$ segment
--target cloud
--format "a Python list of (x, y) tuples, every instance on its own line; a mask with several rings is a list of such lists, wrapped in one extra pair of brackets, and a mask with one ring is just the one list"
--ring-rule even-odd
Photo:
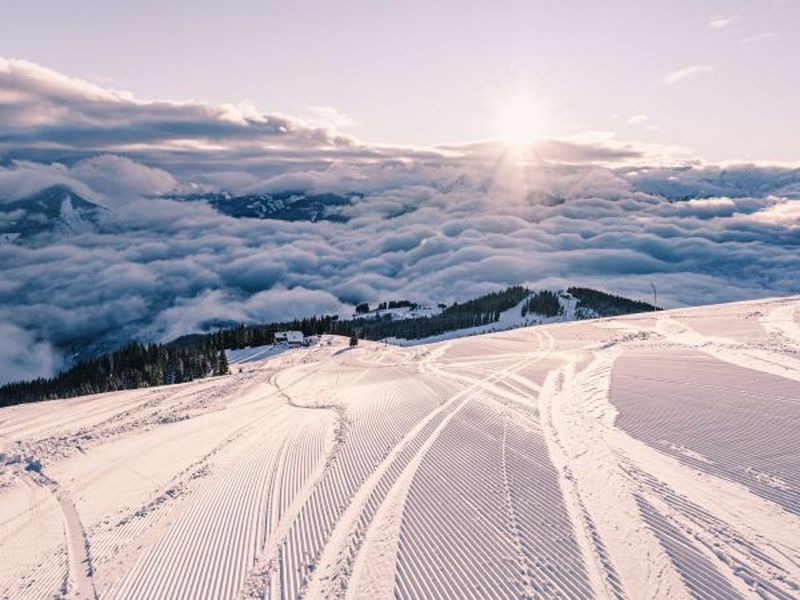
[[(588, 134), (572, 139), (543, 139), (530, 143), (525, 149), (525, 160), (532, 163), (545, 164), (587, 164), (591, 163), (606, 164), (648, 161), (653, 153), (657, 152), (666, 157), (672, 157), (675, 153), (675, 149), (660, 146), (656, 148), (636, 142), (621, 141), (610, 137), (598, 138)], [(462, 163), (474, 161), (485, 164), (487, 160), (498, 160), (509, 154), (509, 148), (504, 144), (493, 142), (479, 142), (456, 145), (447, 145), (437, 146), (436, 150), (444, 152), (447, 156), (440, 159), (444, 163), (448, 157)]]
[(691, 79), (695, 78), (703, 74), (714, 72), (714, 67), (707, 65), (690, 65), (671, 72), (664, 76), (663, 82), (669, 84), (674, 84)]
[(87, 199), (96, 200), (99, 196), (88, 186), (74, 177), (66, 166), (59, 164), (44, 164), (27, 161), (15, 161), (8, 167), (0, 166), (0, 204), (11, 201), (15, 201), (32, 195), (42, 189), (56, 185), (66, 185)]
[[(467, 144), (457, 147), (420, 148), (368, 145), (341, 133), (354, 125), (352, 118), (331, 106), (310, 107), (306, 119), (262, 111), (250, 101), (217, 105), (198, 102), (141, 99), (126, 91), (112, 90), (78, 79), (72, 78), (27, 61), (0, 57), (0, 164), (23, 161), (67, 166), (103, 155), (117, 155), (117, 169), (123, 169), (126, 158), (162, 173), (148, 173), (149, 182), (139, 181), (157, 191), (171, 184), (170, 178), (201, 187), (245, 191), (267, 178), (322, 171), (333, 165), (407, 164), (440, 161), (454, 154), (474, 156), (497, 152), (497, 145)], [(605, 140), (547, 139), (536, 142), (533, 155), (540, 162), (618, 162), (641, 159), (643, 152), (636, 144)], [(109, 188), (95, 180), (97, 190)], [(137, 176), (127, 171), (123, 177)], [(102, 167), (110, 172), (110, 163)]]
[(78, 161), (71, 166), (58, 163), (45, 164), (28, 161), (13, 161), (9, 167), (0, 167), (0, 205), (28, 197), (46, 188), (58, 185), (65, 186), (86, 199), (106, 207), (140, 199), (142, 197), (161, 195), (170, 192), (190, 191), (169, 173), (161, 169), (149, 167), (123, 156), (111, 155), (102, 155)]
[(341, 111), (335, 107), (327, 106), (313, 106), (308, 109), (309, 116), (308, 121), (320, 127), (327, 128), (338, 131), (346, 130), (354, 126), (356, 123), (353, 118)]
[(122, 194), (126, 194), (138, 196), (154, 196), (177, 190), (179, 186), (175, 178), (169, 173), (161, 169), (148, 167), (123, 156), (109, 155), (103, 155), (80, 161), (70, 168), (69, 172), (74, 178), (88, 186), (95, 191), (105, 195), (109, 200), (113, 200)]
[(774, 204), (769, 205), (762, 209), (754, 212), (749, 215), (750, 219), (768, 224), (775, 225), (785, 226), (796, 230), (800, 229), (800, 203), (796, 200), (777, 200)]
[(61, 359), (58, 352), (54, 350), (49, 343), (35, 338), (33, 333), (10, 323), (0, 322), (0, 337), (4, 341), (0, 346), (0, 382), (32, 379), (44, 376), (49, 376), (61, 366)]
[(735, 21), (736, 21), (737, 17), (728, 15), (719, 15), (712, 17), (708, 24), (710, 28), (719, 30), (727, 27)]
[(758, 42), (776, 38), (777, 34), (773, 32), (765, 32), (743, 38), (739, 40), (739, 44), (750, 44)]
[(627, 120), (627, 124), (641, 124), (649, 120), (649, 117), (645, 114), (635, 114), (630, 116)]
[(100, 152), (139, 155), (161, 152), (178, 156), (183, 152), (210, 151), (218, 155), (279, 149), (288, 154), (299, 151), (306, 153), (306, 158), (334, 150), (358, 152), (352, 139), (339, 135), (331, 129), (312, 125), (300, 119), (262, 112), (249, 102), (216, 106), (197, 102), (153, 101), (139, 99), (129, 92), (102, 88), (82, 80), (71, 78), (28, 61), (0, 58), (0, 151), (0, 155), (27, 149), (33, 156), (44, 151), (72, 158)]

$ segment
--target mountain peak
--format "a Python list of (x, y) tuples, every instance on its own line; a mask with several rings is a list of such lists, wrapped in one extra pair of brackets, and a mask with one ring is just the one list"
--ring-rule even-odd
[(65, 185), (57, 184), (43, 189), (25, 198), (0, 204), (0, 237), (8, 241), (12, 241), (51, 231), (79, 231), (90, 229), (105, 208), (84, 198)]

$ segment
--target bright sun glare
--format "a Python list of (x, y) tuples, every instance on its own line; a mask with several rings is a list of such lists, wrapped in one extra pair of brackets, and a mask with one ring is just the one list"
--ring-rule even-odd
[(527, 96), (515, 96), (500, 103), (496, 109), (495, 120), (496, 135), (507, 144), (517, 146), (527, 145), (542, 137), (545, 125), (545, 116), (541, 105)]

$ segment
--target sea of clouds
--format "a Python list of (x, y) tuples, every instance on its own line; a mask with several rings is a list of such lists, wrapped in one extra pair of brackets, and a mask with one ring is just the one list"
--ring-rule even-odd
[[(70, 78), (24, 61), (0, 60), (0, 203), (21, 199), (57, 183), (106, 208), (94, 227), (43, 234), (24, 241), (0, 245), (0, 382), (51, 374), (70, 362), (73, 350), (88, 344), (103, 349), (127, 339), (166, 340), (231, 321), (260, 322), (325, 313), (349, 314), (355, 302), (404, 298), (425, 302), (454, 301), (520, 282), (547, 288), (581, 283), (649, 300), (651, 281), (659, 288), (659, 302), (669, 307), (800, 292), (800, 171), (786, 166), (678, 164), (660, 165), (657, 149), (611, 140), (545, 140), (523, 151), (487, 143), (422, 149), (378, 147), (362, 144), (325, 127), (282, 116), (262, 114), (249, 105), (215, 107), (198, 103), (147, 101)], [(218, 190), (242, 193), (293, 191), (353, 195), (346, 223), (237, 219), (217, 213), (209, 204), (170, 199), (166, 196)]]

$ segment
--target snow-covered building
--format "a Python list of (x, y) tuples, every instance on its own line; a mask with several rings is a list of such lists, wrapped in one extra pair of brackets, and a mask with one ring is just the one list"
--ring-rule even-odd
[(286, 343), (291, 346), (298, 346), (305, 345), (306, 341), (304, 335), (301, 331), (292, 330), (288, 331), (282, 331), (276, 332), (274, 338), (276, 343)]

